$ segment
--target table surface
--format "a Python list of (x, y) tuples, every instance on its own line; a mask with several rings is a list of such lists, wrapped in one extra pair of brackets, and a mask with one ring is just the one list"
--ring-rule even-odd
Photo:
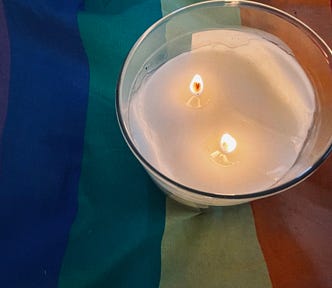
[[(186, 208), (165, 197), (152, 182), (126, 146), (118, 127), (114, 106), (114, 97), (117, 78), (126, 54), (138, 37), (148, 26), (173, 9), (198, 1), (182, 0), (132, 0), (120, 1), (90, 0), (82, 1), (0, 0), (0, 287), (7, 287), (287, 287), (332, 287), (332, 158), (328, 159), (315, 174), (297, 186), (276, 196), (238, 206), (213, 209), (207, 213)], [(327, 0), (265, 0), (259, 1), (284, 10), (308, 24), (332, 47), (332, 29), (331, 2)]]

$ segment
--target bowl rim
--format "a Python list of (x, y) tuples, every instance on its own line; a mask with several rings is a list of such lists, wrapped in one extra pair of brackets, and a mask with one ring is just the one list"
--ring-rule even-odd
[(211, 198), (234, 200), (260, 198), (281, 192), (290, 188), (300, 183), (308, 177), (320, 167), (323, 162), (328, 158), (332, 151), (332, 140), (326, 150), (313, 165), (309, 167), (297, 177), (293, 179), (275, 187), (263, 190), (241, 194), (225, 194), (202, 191), (182, 184), (163, 174), (145, 159), (141, 154), (131, 139), (121, 115), (120, 100), (121, 88), (125, 72), (133, 55), (144, 39), (157, 27), (164, 22), (185, 10), (194, 9), (198, 7), (206, 6), (243, 7), (247, 7), (261, 10), (279, 17), (298, 27), (314, 40), (316, 44), (331, 61), (329, 64), (332, 70), (332, 50), (316, 32), (302, 21), (286, 12), (271, 6), (253, 1), (239, 0), (241, 1), (227, 0), (209, 0), (182, 7), (162, 17), (148, 28), (139, 38), (128, 53), (120, 71), (116, 89), (115, 106), (117, 118), (121, 132), (127, 144), (134, 155), (140, 161), (144, 168), (156, 176), (177, 187), (191, 193)]

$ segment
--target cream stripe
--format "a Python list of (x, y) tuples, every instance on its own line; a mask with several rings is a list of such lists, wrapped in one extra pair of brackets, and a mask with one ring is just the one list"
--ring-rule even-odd
[[(237, 206), (212, 209), (204, 213), (192, 210), (176, 203), (172, 199), (167, 199), (166, 206), (166, 221), (161, 250), (162, 258), (160, 288), (195, 288), (228, 287), (265, 288), (272, 287), (267, 268), (257, 237), (251, 208), (249, 204)], [(173, 1), (161, 0), (163, 16), (178, 8), (199, 1), (181, 0)], [(236, 25), (240, 23), (239, 11), (234, 11), (231, 15), (222, 15), (233, 20)], [(172, 28), (182, 24), (173, 22), (167, 28), (167, 36), (171, 36)], [(185, 25), (196, 25), (191, 17)]]

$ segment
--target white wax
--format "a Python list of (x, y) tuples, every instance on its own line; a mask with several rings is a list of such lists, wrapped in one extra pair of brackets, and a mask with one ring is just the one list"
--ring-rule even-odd
[[(191, 52), (184, 53), (174, 58), (162, 66), (144, 81), (136, 93), (132, 95), (129, 111), (130, 132), (138, 149), (151, 165), (168, 177), (186, 186), (206, 192), (228, 194), (241, 194), (260, 191), (271, 187), (283, 177), (295, 162), (311, 127), (315, 105), (313, 89), (303, 70), (293, 57), (277, 46), (259, 35), (248, 30), (219, 30), (215, 38), (224, 40), (202, 42), (198, 41)], [(201, 75), (204, 82), (204, 90), (199, 97), (202, 105), (199, 109), (186, 105), (193, 95), (190, 91), (189, 85), (195, 73)], [(238, 142), (236, 148), (233, 152), (226, 154), (220, 149), (220, 137), (227, 132)], [(221, 154), (227, 158), (226, 163), (222, 157), (212, 157)]]

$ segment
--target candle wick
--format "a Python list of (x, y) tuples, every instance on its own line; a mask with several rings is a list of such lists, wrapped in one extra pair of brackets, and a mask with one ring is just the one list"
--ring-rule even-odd
[(199, 96), (200, 95), (200, 91), (201, 85), (199, 82), (195, 82), (194, 85), (195, 88), (193, 89), (196, 91), (196, 95)]

